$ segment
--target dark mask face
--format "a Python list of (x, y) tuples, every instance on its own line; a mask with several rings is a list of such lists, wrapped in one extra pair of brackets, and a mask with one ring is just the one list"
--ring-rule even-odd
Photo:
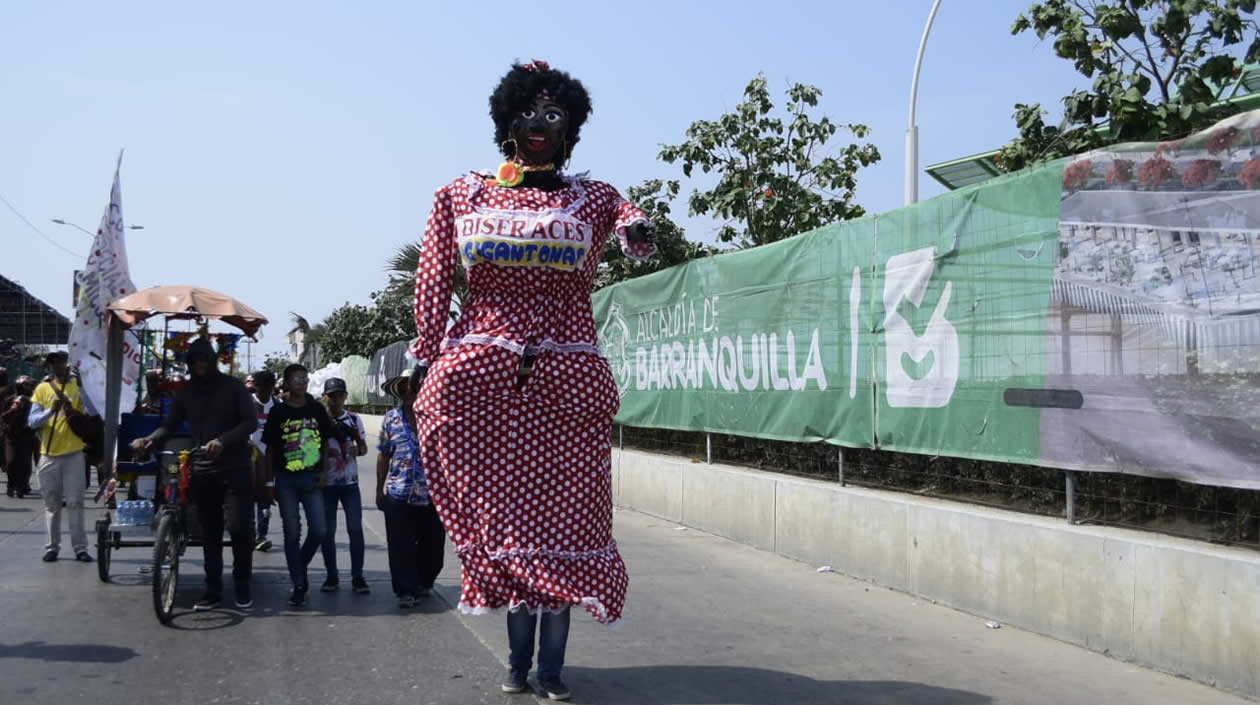
[(558, 164), (564, 160), (563, 152), (568, 126), (568, 112), (554, 101), (539, 98), (532, 106), (527, 107), (512, 121), (510, 135), (515, 140), (517, 158), (526, 164), (540, 165), (549, 163)]
[(188, 357), (188, 366), (190, 374), (195, 378), (203, 378), (210, 374), (213, 361), (203, 355), (194, 355)]
[(49, 367), (54, 377), (61, 379), (67, 378), (69, 374), (69, 366), (68, 361), (62, 358), (55, 358), (49, 363)]

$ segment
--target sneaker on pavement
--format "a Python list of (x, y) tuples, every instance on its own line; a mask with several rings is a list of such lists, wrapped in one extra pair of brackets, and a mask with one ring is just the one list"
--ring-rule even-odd
[(58, 558), (58, 552), (54, 550), (48, 550), (43, 553), (42, 560), (45, 562), (55, 562)]
[(207, 593), (193, 605), (194, 612), (200, 612), (213, 610), (220, 605), (221, 599), (219, 595)]
[(524, 692), (528, 689), (527, 672), (514, 669), (509, 669), (508, 673), (501, 685), (502, 691), (506, 693), (520, 693)]
[(305, 605), (307, 589), (305, 586), (298, 586), (293, 588), (288, 601), (289, 606), (296, 607), (300, 607)]
[(89, 563), (93, 561), (92, 557), (85, 551), (80, 551), (76, 553), (75, 558), (76, 561), (85, 563)]
[(561, 701), (569, 699), (570, 695), (570, 691), (560, 678), (558, 677), (539, 678), (539, 685), (546, 695), (548, 699)]
[(398, 604), (400, 608), (407, 609), (416, 607), (418, 603), (418, 599), (412, 595), (404, 595), (399, 597), (399, 600)]
[(246, 589), (236, 589), (235, 606), (239, 609), (245, 610), (253, 608), (253, 602), (251, 592), (248, 588)]
[(337, 577), (328, 576), (321, 587), (321, 591), (327, 593), (339, 591), (339, 581)]
[(264, 537), (258, 540), (255, 547), (255, 551), (265, 552), (269, 551), (272, 547), (272, 542), (268, 539)]
[(371, 592), (370, 586), (362, 576), (352, 578), (352, 584), (353, 592), (357, 594), (367, 594)]

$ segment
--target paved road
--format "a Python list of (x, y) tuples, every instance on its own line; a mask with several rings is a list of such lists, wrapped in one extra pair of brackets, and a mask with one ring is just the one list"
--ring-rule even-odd
[[(615, 529), (632, 576), (626, 621), (610, 630), (585, 617), (575, 618), (566, 674), (576, 702), (609, 705), (767, 705), (839, 703), (905, 705), (1060, 705), (1064, 703), (1237, 705), (1248, 701), (1011, 628), (986, 630), (983, 620), (865, 584), (641, 514), (619, 511)], [(449, 554), (438, 595), (414, 613), (399, 613), (389, 589), (382, 515), (373, 508), (365, 512), (371, 597), (313, 592), (304, 611), (286, 608), (287, 580), (281, 553), (258, 555), (255, 610), (247, 614), (229, 608), (205, 614), (181, 613), (170, 628), (159, 626), (152, 614), (147, 577), (138, 572), (150, 557), (148, 549), (123, 549), (115, 554), (114, 583), (98, 583), (95, 565), (39, 562), (43, 519), (38, 499), (0, 499), (0, 703), (23, 705), (193, 703), (409, 703), (530, 703), (530, 696), (506, 696), (497, 689), (506, 658), (502, 617), (464, 617), (451, 609), (458, 596), (458, 566)], [(201, 585), (193, 579), (180, 595), (186, 607), (198, 596)], [(317, 557), (310, 574), (314, 585), (322, 581), (322, 561)], [(198, 576), (198, 562), (189, 559), (187, 575)], [(364, 472), (364, 495), (370, 496), (371, 478)], [(272, 525), (272, 540), (278, 540), (278, 517)]]

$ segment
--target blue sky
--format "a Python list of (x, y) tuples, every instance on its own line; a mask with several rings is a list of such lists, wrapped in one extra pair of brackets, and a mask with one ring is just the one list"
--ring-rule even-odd
[[(624, 189), (646, 178), (678, 176), (678, 169), (656, 161), (659, 143), (681, 141), (686, 125), (733, 107), (750, 77), (764, 71), (779, 95), (791, 80), (815, 84), (824, 90), (821, 109), (836, 121), (866, 123), (884, 159), (859, 174), (858, 201), (873, 213), (902, 205), (905, 125), (914, 55), (931, 0), (781, 2), (473, 3), (352, 3), (307, 1), (280, 3), (58, 2), (4, 3), (0, 49), (0, 195), (61, 246), (86, 255), (89, 237), (48, 221), (60, 217), (94, 230), (105, 206), (116, 153), (125, 147), (122, 177), (125, 216), (146, 229), (127, 235), (136, 286), (193, 283), (231, 293), (272, 318), (254, 355), (281, 348), (290, 310), (316, 321), (345, 301), (362, 303), (384, 283), (383, 262), (399, 245), (420, 235), (434, 189), (465, 171), (498, 164), (486, 98), (513, 59), (542, 58), (583, 80), (596, 107), (571, 166)], [(944, 0), (929, 42), (918, 101), (922, 165), (997, 147), (1013, 135), (1013, 103), (1039, 101), (1050, 106), (1085, 81), (1033, 35), (1009, 36), (1009, 26), (1030, 0)], [(72, 270), (83, 262), (38, 236), (7, 208), (0, 207), (0, 272), (65, 312), (70, 309)], [(712, 240), (712, 223), (682, 219), (691, 239)], [(942, 191), (923, 174), (922, 199)]]

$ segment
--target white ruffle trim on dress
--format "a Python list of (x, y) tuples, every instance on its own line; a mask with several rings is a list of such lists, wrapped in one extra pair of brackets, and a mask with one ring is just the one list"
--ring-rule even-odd
[(469, 334), (459, 338), (448, 338), (444, 340), (442, 346), (444, 350), (456, 347), (463, 344), (490, 345), (504, 348), (518, 355), (535, 354), (539, 351), (544, 351), (562, 353), (579, 353), (602, 354), (597, 344), (582, 342), (561, 343), (550, 339), (543, 340), (540, 344), (532, 345), (523, 344), (504, 337), (481, 334)]
[(472, 606), (461, 599), (457, 607), (461, 613), (471, 615), (499, 614), (505, 611), (515, 613), (523, 609), (532, 615), (536, 616), (542, 613), (557, 614), (573, 607), (580, 607), (592, 613), (598, 622), (607, 626), (618, 626), (625, 622), (624, 618), (608, 621), (608, 613), (601, 600), (595, 597), (583, 597), (579, 603), (572, 604), (557, 608), (531, 607), (524, 601), (513, 603), (506, 607), (500, 607), (492, 608), (484, 606)]
[(492, 551), (477, 543), (465, 544), (455, 548), (456, 555), (461, 557), (476, 551), (482, 551), (489, 560), (502, 560), (519, 557), (532, 558), (554, 558), (574, 560), (603, 557), (613, 553), (618, 549), (615, 540), (610, 540), (608, 544), (601, 548), (587, 551), (564, 551), (534, 548), (523, 548)]

